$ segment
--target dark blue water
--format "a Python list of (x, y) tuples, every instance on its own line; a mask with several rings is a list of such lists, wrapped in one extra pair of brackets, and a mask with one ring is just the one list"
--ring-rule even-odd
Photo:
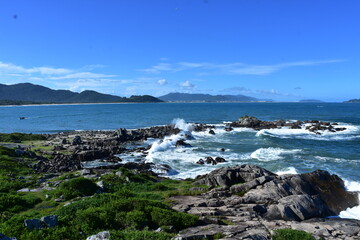
[[(27, 106), (0, 107), (0, 132), (17, 132), (38, 133), (77, 130), (111, 129), (122, 128), (136, 128), (168, 124), (175, 118), (180, 118), (184, 119), (188, 122), (211, 123), (221, 123), (224, 121), (233, 121), (244, 115), (251, 115), (263, 120), (290, 119), (303, 120), (314, 119), (318, 120), (346, 122), (351, 124), (360, 125), (360, 104), (328, 103), (157, 103), (155, 104), (103, 104), (71, 105)], [(25, 117), (25, 120), (19, 120), (19, 117)]]

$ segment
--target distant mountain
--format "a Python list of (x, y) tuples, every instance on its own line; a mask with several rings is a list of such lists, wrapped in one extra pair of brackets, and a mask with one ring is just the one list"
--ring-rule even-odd
[(86, 90), (80, 93), (73, 92), (68, 90), (55, 90), (42, 86), (29, 83), (19, 83), (21, 84), (8, 85), (0, 84), (0, 104), (13, 103), (14, 105), (21, 104), (46, 103), (106, 103), (129, 102), (161, 102), (161, 100), (157, 98), (148, 95), (140, 96), (131, 96), (130, 98), (122, 97), (106, 94), (99, 93), (95, 91)]
[(299, 102), (306, 103), (320, 103), (324, 101), (313, 99), (305, 99), (303, 100), (299, 100)]
[(252, 97), (241, 95), (220, 95), (200, 94), (178, 93), (170, 93), (160, 97), (157, 97), (163, 101), (174, 102), (257, 102), (262, 100), (260, 100)]
[(344, 103), (360, 103), (360, 99), (350, 99), (352, 100), (344, 101)]

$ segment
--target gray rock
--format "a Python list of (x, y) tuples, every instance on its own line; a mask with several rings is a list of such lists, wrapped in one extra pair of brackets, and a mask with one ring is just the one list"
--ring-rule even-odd
[(28, 219), (24, 220), (24, 223), (27, 228), (31, 230), (31, 229), (35, 229), (38, 230), (43, 228), (43, 227), (40, 220), (38, 219)]
[(56, 215), (51, 215), (43, 217), (42, 216), (41, 220), (46, 226), (52, 228), (58, 225), (58, 216)]
[(75, 136), (72, 142), (72, 145), (79, 145), (83, 143), (81, 137), (79, 136)]
[(0, 233), (0, 240), (18, 240), (14, 237), (8, 237)]
[(108, 231), (102, 231), (104, 232), (99, 232), (98, 234), (87, 237), (87, 239), (85, 240), (110, 240), (110, 232)]

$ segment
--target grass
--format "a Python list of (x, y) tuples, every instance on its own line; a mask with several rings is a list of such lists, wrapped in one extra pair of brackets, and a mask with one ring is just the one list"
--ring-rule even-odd
[(24, 141), (34, 141), (45, 140), (47, 136), (39, 134), (34, 134), (16, 133), (0, 133), (0, 142), (7, 142), (16, 143), (20, 143)]
[[(57, 179), (63, 181), (55, 190), (44, 190), (34, 193), (18, 193), (17, 190), (24, 187), (34, 187), (41, 175), (35, 174), (28, 164), (33, 161), (24, 157), (17, 157), (13, 149), (0, 147), (0, 232), (6, 236), (15, 237), (19, 240), (46, 239), (50, 240), (71, 239), (84, 239), (88, 236), (106, 230), (111, 231), (111, 239), (171, 239), (174, 235), (173, 231), (178, 231), (188, 227), (197, 225), (199, 221), (198, 217), (188, 214), (174, 211), (167, 203), (168, 196), (200, 193), (203, 191), (192, 191), (192, 181), (160, 180), (154, 177), (122, 168), (115, 170), (121, 172), (120, 177), (114, 173), (101, 176), (100, 180), (104, 181), (105, 193), (97, 191), (99, 187), (92, 180), (81, 177), (74, 173), (67, 173), (50, 181)], [(23, 223), (25, 219), (40, 218), (47, 215), (59, 215), (59, 225), (52, 229), (46, 228), (39, 230), (28, 230)], [(71, 200), (71, 205), (64, 206), (65, 202), (58, 203), (53, 200), (62, 194), (64, 201)], [(154, 232), (159, 227), (163, 228), (163, 232)], [(18, 176), (30, 176), (30, 178), (23, 179)]]
[(311, 234), (304, 231), (289, 229), (279, 229), (274, 231), (276, 234), (271, 238), (274, 240), (315, 240), (315, 239)]

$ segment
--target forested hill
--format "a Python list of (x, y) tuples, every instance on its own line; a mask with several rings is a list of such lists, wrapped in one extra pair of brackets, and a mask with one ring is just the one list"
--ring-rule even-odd
[(169, 93), (169, 94), (162, 96), (158, 98), (164, 101), (175, 102), (257, 102), (262, 100), (260, 100), (252, 97), (241, 95), (219, 95), (201, 94), (179, 93)]
[(0, 84), (0, 104), (7, 104), (12, 105), (23, 104), (46, 103), (107, 103), (130, 102), (162, 102), (162, 100), (149, 95), (135, 96), (131, 96), (130, 98), (115, 96), (116, 95), (103, 94), (95, 91), (87, 90), (80, 93), (73, 92), (68, 90), (55, 90), (42, 86), (29, 83), (19, 83), (21, 84), (8, 85)]

